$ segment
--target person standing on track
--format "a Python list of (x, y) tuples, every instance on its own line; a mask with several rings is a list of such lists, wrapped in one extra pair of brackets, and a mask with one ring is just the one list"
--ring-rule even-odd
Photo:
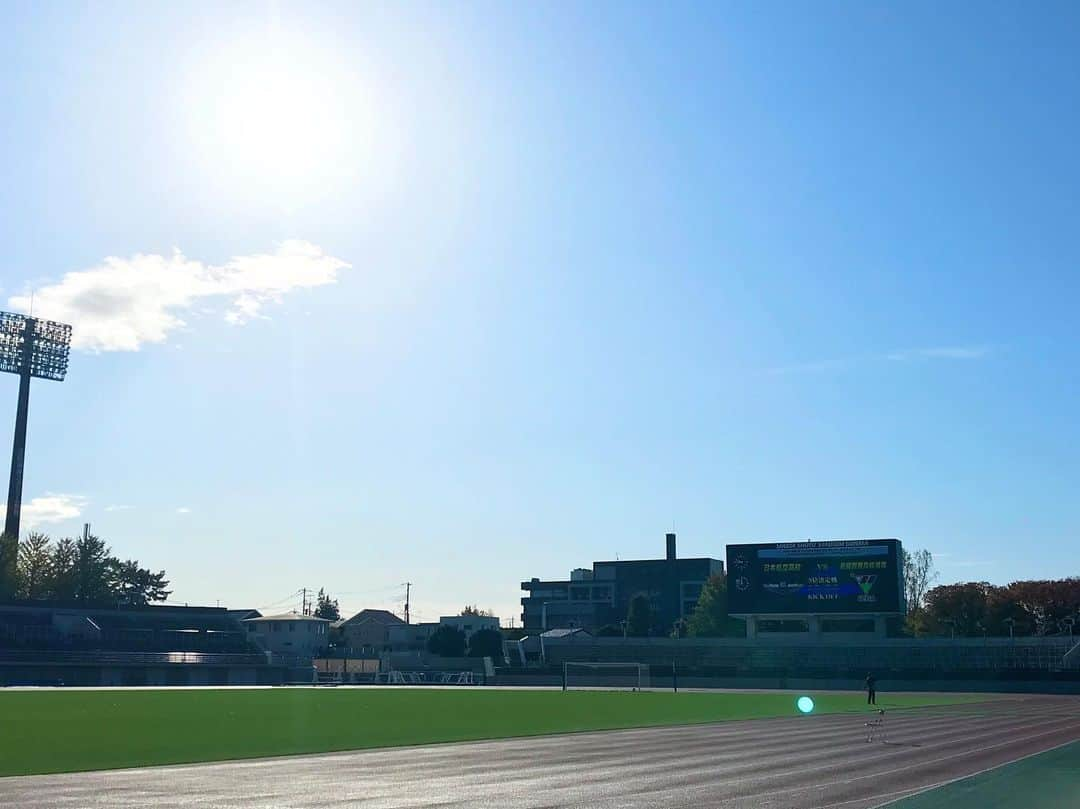
[(866, 687), (867, 691), (868, 705), (876, 705), (876, 679), (872, 673), (868, 673), (865, 680)]

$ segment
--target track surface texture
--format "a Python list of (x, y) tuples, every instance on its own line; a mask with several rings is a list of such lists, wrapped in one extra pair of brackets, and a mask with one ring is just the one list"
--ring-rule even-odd
[(866, 713), (725, 722), (719, 724), (604, 732), (195, 765), (0, 779), (0, 806), (30, 809), (120, 807), (240, 807), (244, 809), (352, 807), (383, 809), (515, 806), (534, 809), (662, 807), (736, 809), (869, 809), (926, 788), (1080, 739), (1080, 697), (1021, 697), (957, 706), (898, 710), (887, 715), (887, 741), (866, 742)]

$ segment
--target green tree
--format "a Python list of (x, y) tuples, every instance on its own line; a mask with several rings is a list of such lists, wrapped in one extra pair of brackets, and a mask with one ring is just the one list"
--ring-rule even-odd
[(47, 596), (62, 601), (73, 601), (78, 590), (77, 569), (78, 552), (75, 541), (69, 538), (64, 538), (59, 540), (53, 548), (50, 559)]
[(3, 533), (0, 537), (0, 599), (12, 598), (18, 589), (18, 570), (17, 561), (19, 545), (18, 538)]
[(164, 570), (154, 573), (147, 569), (141, 568), (136, 560), (120, 561), (110, 557), (109, 561), (110, 571), (109, 579), (113, 599), (116, 603), (132, 606), (144, 606), (152, 602), (166, 600), (171, 593), (167, 588), (169, 584)]
[(28, 599), (39, 599), (47, 597), (50, 584), (51, 550), (51, 539), (41, 532), (30, 532), (26, 538), (20, 543), (18, 553), (18, 597)]
[(503, 639), (501, 631), (491, 628), (485, 628), (475, 632), (468, 638), (468, 653), (470, 657), (490, 657), (496, 659), (503, 658)]
[(331, 599), (320, 587), (316, 601), (316, 606), (313, 616), (333, 621), (340, 620), (340, 612), (337, 599)]
[(461, 657), (465, 655), (466, 639), (464, 632), (454, 627), (444, 625), (438, 627), (427, 640), (427, 650), (433, 654), (445, 657)]
[(630, 600), (627, 616), (627, 635), (631, 637), (644, 637), (649, 635), (652, 622), (652, 612), (650, 600), (645, 594), (639, 593)]
[(459, 614), (462, 616), (483, 617), (493, 617), (493, 613), (491, 610), (481, 609), (474, 604), (472, 605), (466, 605)]
[(103, 604), (113, 601), (114, 589), (112, 578), (115, 568), (115, 561), (110, 555), (108, 546), (98, 536), (87, 534), (75, 540), (76, 556), (75, 563), (76, 599), (87, 604)]
[(711, 576), (702, 589), (694, 610), (687, 622), (687, 634), (693, 637), (745, 637), (745, 622), (728, 615), (728, 596), (726, 578), (722, 573)]

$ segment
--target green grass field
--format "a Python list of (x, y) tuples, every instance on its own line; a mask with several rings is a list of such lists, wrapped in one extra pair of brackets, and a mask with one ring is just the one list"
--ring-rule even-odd
[[(777, 693), (700, 693), (470, 689), (297, 689), (14, 691), (0, 693), (0, 775), (32, 774), (206, 761), (584, 731), (798, 715), (794, 695)], [(981, 701), (986, 696), (911, 694), (881, 697), (881, 706), (896, 708)], [(865, 699), (860, 693), (815, 695), (816, 713), (866, 711)]]
[(1080, 779), (1080, 741), (1046, 752), (889, 804), (887, 809), (1028, 809), (1035, 807), (1042, 809), (1075, 809), (1080, 803), (1078, 792)]

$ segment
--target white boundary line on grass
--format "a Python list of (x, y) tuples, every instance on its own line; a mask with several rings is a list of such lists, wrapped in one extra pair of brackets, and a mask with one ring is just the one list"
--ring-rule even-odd
[[(891, 798), (884, 803), (875, 804), (868, 809), (883, 809), (899, 800), (907, 799), (956, 782), (976, 777), (1000, 768), (1007, 766), (1078, 743), (1080, 739), (1074, 739), (1042, 750), (1026, 754), (1020, 757), (967, 774), (925, 786), (915, 788), (908, 794), (900, 798)], [(825, 805), (816, 809), (826, 809), (855, 801), (846, 801), (841, 803)], [(889, 795), (899, 794), (899, 792), (885, 793)]]

